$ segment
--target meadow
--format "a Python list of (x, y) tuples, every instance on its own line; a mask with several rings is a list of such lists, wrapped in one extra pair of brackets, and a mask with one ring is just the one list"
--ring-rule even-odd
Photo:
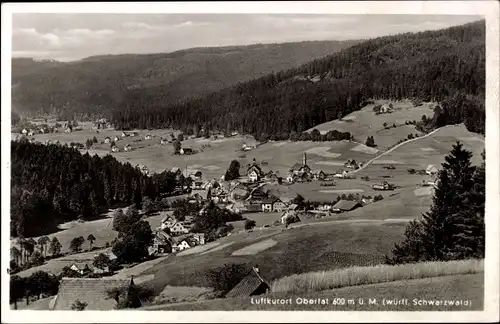
[[(262, 310), (315, 311), (478, 311), (484, 308), (484, 273), (448, 276), (410, 280), (405, 280), (375, 284), (347, 287), (316, 293), (287, 294), (283, 293), (271, 294), (264, 296), (272, 298), (292, 299), (292, 303), (287, 305), (265, 305), (252, 303), (250, 298), (217, 299), (187, 303), (164, 305), (151, 308), (145, 307), (144, 310), (195, 311), (209, 311)], [(413, 303), (413, 299), (426, 300), (467, 300), (471, 302), (470, 306), (421, 306)], [(314, 299), (329, 299), (330, 304), (326, 305), (311, 304), (307, 305), (296, 303), (298, 297)], [(353, 299), (357, 302), (353, 305), (332, 305), (335, 298)], [(408, 299), (409, 305), (383, 305), (383, 300), (397, 300)], [(367, 302), (369, 298), (376, 298), (377, 303), (371, 305)], [(358, 303), (361, 298), (364, 302), (362, 305)]]
[(380, 265), (369, 267), (353, 267), (345, 269), (339, 269), (328, 271), (305, 273), (281, 278), (273, 282), (271, 288), (271, 292), (275, 293), (280, 292), (291, 293), (316, 292), (350, 286), (364, 285), (404, 280), (420, 279), (434, 277), (471, 274), (480, 273), (484, 272), (484, 260), (460, 260), (462, 261), (438, 262), (425, 262), (413, 264), (389, 265)]
[[(255, 230), (250, 233), (234, 234), (220, 240), (220, 245), (213, 250), (209, 250), (202, 253), (182, 256), (173, 256), (161, 262), (143, 273), (143, 275), (154, 274), (154, 279), (147, 283), (154, 287), (157, 293), (161, 292), (167, 285), (174, 286), (184, 286), (211, 287), (205, 275), (209, 270), (225, 264), (232, 263), (244, 264), (251, 266), (258, 264), (265, 279), (271, 281), (289, 275), (306, 272), (349, 267), (357, 265), (361, 266), (378, 264), (382, 262), (386, 253), (390, 253), (395, 243), (403, 239), (404, 223), (400, 225), (386, 226), (382, 224), (375, 225), (371, 223), (335, 223), (318, 226), (306, 226), (298, 227), (287, 230), (271, 228), (267, 230)], [(255, 254), (237, 255), (231, 255), (236, 251), (252, 245), (270, 239), (277, 242), (272, 246)]]
[[(378, 149), (385, 150), (398, 142), (398, 140), (406, 138), (409, 133), (420, 134), (412, 125), (406, 126), (405, 121), (420, 121), (423, 115), (429, 117), (433, 117), (433, 109), (436, 103), (425, 103), (415, 108), (409, 100), (398, 101), (377, 100), (374, 104), (370, 104), (344, 117), (340, 120), (335, 120), (318, 125), (308, 130), (309, 131), (316, 129), (321, 133), (325, 133), (331, 130), (336, 130), (342, 132), (350, 132), (357, 141), (364, 143), (368, 136), (373, 136)], [(372, 108), (376, 105), (393, 103), (394, 111), (390, 113), (376, 115)], [(385, 129), (384, 122), (389, 126), (396, 125), (396, 128)]]

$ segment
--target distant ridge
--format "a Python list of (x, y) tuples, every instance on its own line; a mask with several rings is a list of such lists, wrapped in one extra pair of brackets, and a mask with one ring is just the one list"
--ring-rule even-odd
[(212, 92), (277, 71), (297, 67), (313, 59), (320, 58), (360, 42), (355, 41), (312, 41), (277, 44), (257, 44), (245, 46), (201, 47), (181, 50), (169, 53), (142, 54), (100, 55), (70, 62), (36, 62), (31, 59), (19, 58), (12, 59), (13, 83), (19, 85), (12, 94), (13, 103), (25, 114), (66, 114), (72, 117), (74, 113), (85, 115), (108, 113), (112, 110), (125, 108), (122, 103), (132, 89), (144, 89), (146, 97), (149, 93), (155, 96), (154, 100), (173, 103)]

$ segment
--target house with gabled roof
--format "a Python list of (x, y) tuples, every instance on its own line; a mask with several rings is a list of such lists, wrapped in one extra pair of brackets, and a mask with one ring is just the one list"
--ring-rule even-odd
[(434, 175), (438, 173), (438, 170), (434, 165), (430, 164), (426, 169), (426, 173), (429, 175)]
[(261, 275), (258, 266), (255, 266), (232, 290), (227, 293), (226, 297), (230, 298), (241, 297), (246, 297), (263, 294), (267, 292), (270, 288), (270, 286), (267, 282)]
[(358, 201), (352, 200), (340, 200), (330, 209), (333, 211), (340, 212), (344, 212), (351, 211), (362, 206)]
[(93, 269), (85, 262), (74, 262), (70, 267), (70, 269), (74, 271), (79, 273), (80, 275), (84, 275), (93, 272)]
[(116, 309), (118, 304), (128, 301), (132, 307), (140, 307), (141, 303), (138, 295), (134, 292), (133, 288), (135, 287), (133, 279), (119, 279), (103, 277), (104, 278), (62, 278), (59, 287), (58, 293), (51, 302), (50, 309), (58, 311), (61, 310), (73, 311), (73, 305), (78, 301), (86, 305), (83, 310), (100, 311), (112, 310)]

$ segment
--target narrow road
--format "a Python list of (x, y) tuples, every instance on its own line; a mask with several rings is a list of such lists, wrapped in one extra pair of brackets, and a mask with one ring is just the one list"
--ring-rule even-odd
[(427, 137), (432, 135), (437, 132), (443, 129), (452, 126), (456, 126), (454, 125), (447, 125), (440, 128), (438, 128), (425, 135), (408, 140), (398, 144), (386, 151), (375, 157), (367, 162), (361, 167), (356, 170), (351, 171), (350, 173), (354, 173), (358, 172), (362, 170), (372, 163), (374, 161), (385, 155), (390, 153), (396, 149), (404, 145)]

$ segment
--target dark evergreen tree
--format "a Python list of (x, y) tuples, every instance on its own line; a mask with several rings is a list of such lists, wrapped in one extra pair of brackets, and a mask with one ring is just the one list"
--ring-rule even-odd
[(469, 258), (479, 258), (484, 257), (484, 201), (485, 197), (484, 166), (477, 168), (471, 165), (472, 153), (462, 148), (462, 144), (457, 142), (443, 164), (438, 177), (438, 183), (434, 193), (432, 206), (430, 212), (424, 214), (421, 220), (411, 222), (408, 226), (405, 234), (406, 238), (404, 242), (396, 245), (390, 262), (395, 263), (453, 260)]
[(226, 172), (225, 176), (225, 180), (228, 181), (236, 179), (238, 179), (240, 176), (239, 172), (240, 168), (240, 163), (236, 160), (232, 160), (228, 169)]

